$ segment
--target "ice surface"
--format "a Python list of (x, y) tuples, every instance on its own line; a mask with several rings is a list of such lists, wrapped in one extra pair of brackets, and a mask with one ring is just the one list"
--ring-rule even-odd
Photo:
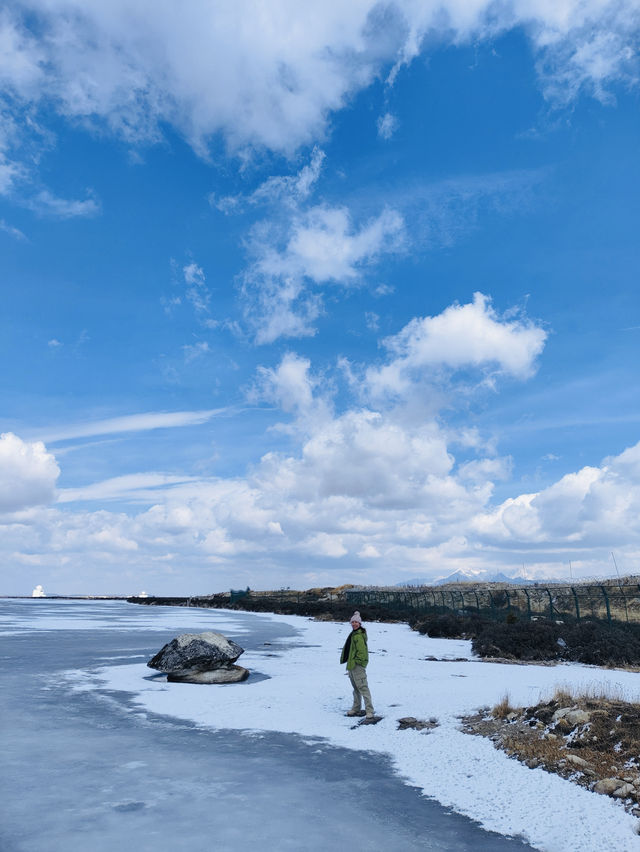
[[(108, 600), (103, 601), (51, 599), (15, 600), (5, 599), (0, 607), (0, 634), (5, 636), (31, 632), (35, 630), (97, 630), (101, 629), (118, 630), (143, 630), (185, 632), (190, 628), (206, 629), (212, 625), (211, 610), (184, 607), (173, 607), (126, 604), (120, 601)], [(215, 622), (221, 632), (232, 632), (238, 635), (251, 628), (232, 611), (219, 615)], [(131, 611), (133, 607), (139, 614), (134, 617)]]

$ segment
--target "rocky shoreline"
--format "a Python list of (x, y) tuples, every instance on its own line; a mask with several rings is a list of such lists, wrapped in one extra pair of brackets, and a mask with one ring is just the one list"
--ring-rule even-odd
[(595, 698), (579, 697), (558, 693), (551, 701), (524, 708), (512, 708), (506, 700), (492, 709), (486, 707), (476, 714), (462, 718), (462, 728), (465, 732), (490, 738), (495, 746), (532, 769), (539, 768), (556, 774), (594, 792), (619, 799), (627, 811), (635, 816), (640, 816), (640, 705), (602, 697)]

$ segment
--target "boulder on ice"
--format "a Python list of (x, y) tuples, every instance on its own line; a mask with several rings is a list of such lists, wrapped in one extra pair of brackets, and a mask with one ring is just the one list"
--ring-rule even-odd
[(195, 683), (230, 683), (247, 679), (249, 671), (233, 664), (244, 651), (241, 647), (221, 634), (209, 631), (199, 634), (183, 634), (175, 638), (164, 646), (147, 664), (151, 668), (167, 673), (169, 681)]

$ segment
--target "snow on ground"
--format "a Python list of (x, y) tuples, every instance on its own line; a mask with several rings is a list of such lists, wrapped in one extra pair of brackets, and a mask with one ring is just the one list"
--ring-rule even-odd
[[(536, 848), (550, 852), (614, 852), (640, 851), (640, 838), (635, 832), (637, 820), (625, 812), (619, 802), (591, 792), (538, 768), (531, 770), (493, 747), (488, 739), (461, 733), (459, 717), (483, 706), (494, 706), (508, 691), (512, 704), (526, 706), (551, 695), (556, 687), (595, 688), (629, 700), (640, 701), (640, 674), (572, 664), (557, 666), (491, 664), (473, 658), (469, 641), (429, 639), (400, 624), (368, 624), (370, 659), (368, 677), (376, 711), (384, 717), (378, 725), (354, 727), (354, 720), (343, 715), (351, 703), (351, 687), (337, 661), (350, 625), (316, 622), (298, 616), (259, 616), (294, 625), (299, 635), (258, 651), (247, 651), (239, 661), (255, 674), (267, 675), (238, 685), (212, 686), (167, 683), (164, 676), (155, 675), (143, 664), (112, 666), (93, 672), (68, 672), (76, 689), (118, 690), (131, 694), (137, 708), (218, 729), (289, 732), (306, 737), (321, 737), (340, 747), (389, 754), (399, 775), (439, 802), (478, 821), (484, 828), (524, 839)], [(437, 717), (440, 726), (430, 731), (397, 730), (397, 720), (404, 716)], [(425, 656), (435, 656), (446, 661), (426, 661)], [(221, 612), (222, 622), (232, 614)]]

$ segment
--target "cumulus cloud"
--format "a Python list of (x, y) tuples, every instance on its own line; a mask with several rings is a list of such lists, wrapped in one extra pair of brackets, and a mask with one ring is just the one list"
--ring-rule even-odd
[(54, 456), (48, 452), (42, 442), (25, 442), (11, 432), (0, 435), (0, 512), (12, 512), (51, 502), (55, 494), (55, 486), (60, 470)]
[[(584, 92), (606, 101), (614, 83), (638, 85), (637, 39), (640, 28), (640, 14), (635, 0), (566, 0), (558, 4), (541, 0), (520, 0), (428, 3), (405, 0), (304, 3), (274, 0), (267, 5), (251, 0), (222, 4), (198, 0), (178, 6), (170, 0), (93, 0), (16, 0), (0, 14), (0, 84), (17, 109), (46, 107), (75, 122), (106, 128), (133, 144), (159, 141), (163, 125), (171, 124), (205, 157), (212, 137), (221, 133), (232, 152), (263, 148), (289, 154), (324, 137), (331, 113), (343, 108), (350, 96), (384, 74), (392, 85), (400, 70), (434, 45), (460, 44), (491, 39), (517, 27), (529, 37), (544, 94), (552, 102), (566, 103)], [(393, 130), (389, 113), (381, 119), (380, 132), (383, 137)], [(30, 133), (27, 121), (22, 122), (22, 135)]]
[(481, 514), (474, 520), (473, 527), (483, 538), (505, 547), (521, 541), (536, 546), (571, 547), (578, 551), (588, 548), (611, 548), (640, 545), (640, 442), (617, 456), (606, 458), (599, 467), (587, 466), (576, 472), (567, 474), (544, 490), (505, 501), (492, 512)]
[[(181, 578), (186, 570), (195, 591), (216, 590), (237, 578), (239, 556), (252, 584), (257, 571), (265, 586), (277, 587), (284, 577), (292, 585), (303, 585), (310, 570), (327, 583), (337, 569), (339, 580), (385, 581), (420, 571), (425, 577), (446, 574), (463, 563), (471, 569), (519, 568), (523, 561), (540, 576), (558, 576), (566, 559), (572, 559), (575, 572), (603, 575), (613, 548), (623, 569), (640, 550), (640, 443), (596, 466), (567, 475), (539, 493), (522, 494), (491, 507), (491, 479), (504, 475), (504, 461), (480, 457), (458, 465), (436, 421), (410, 427), (389, 413), (352, 410), (314, 425), (310, 422), (296, 452), (267, 454), (246, 478), (192, 479), (153, 474), (119, 478), (89, 488), (61, 493), (63, 500), (129, 499), (150, 507), (133, 513), (31, 507), (3, 524), (3, 544), (19, 563), (23, 554), (30, 564), (82, 565), (90, 552), (92, 563), (106, 569), (127, 553), (127, 564), (140, 572), (150, 565)], [(309, 403), (305, 388), (293, 392), (293, 407)]]
[(536, 360), (544, 348), (547, 332), (539, 325), (523, 317), (515, 318), (500, 316), (492, 306), (489, 297), (476, 292), (472, 303), (452, 305), (436, 316), (412, 319), (398, 334), (385, 339), (384, 343), (391, 357), (383, 366), (367, 369), (366, 380), (370, 393), (375, 397), (387, 395), (403, 395), (412, 387), (416, 377), (428, 371), (440, 368), (452, 370), (469, 369), (492, 371), (522, 380), (531, 376), (535, 370)]
[(314, 382), (310, 375), (311, 362), (293, 353), (287, 353), (282, 359), (278, 367), (274, 369), (262, 367), (258, 368), (259, 384), (257, 394), (267, 401), (275, 402), (284, 412), (307, 412), (313, 404), (313, 396)]

